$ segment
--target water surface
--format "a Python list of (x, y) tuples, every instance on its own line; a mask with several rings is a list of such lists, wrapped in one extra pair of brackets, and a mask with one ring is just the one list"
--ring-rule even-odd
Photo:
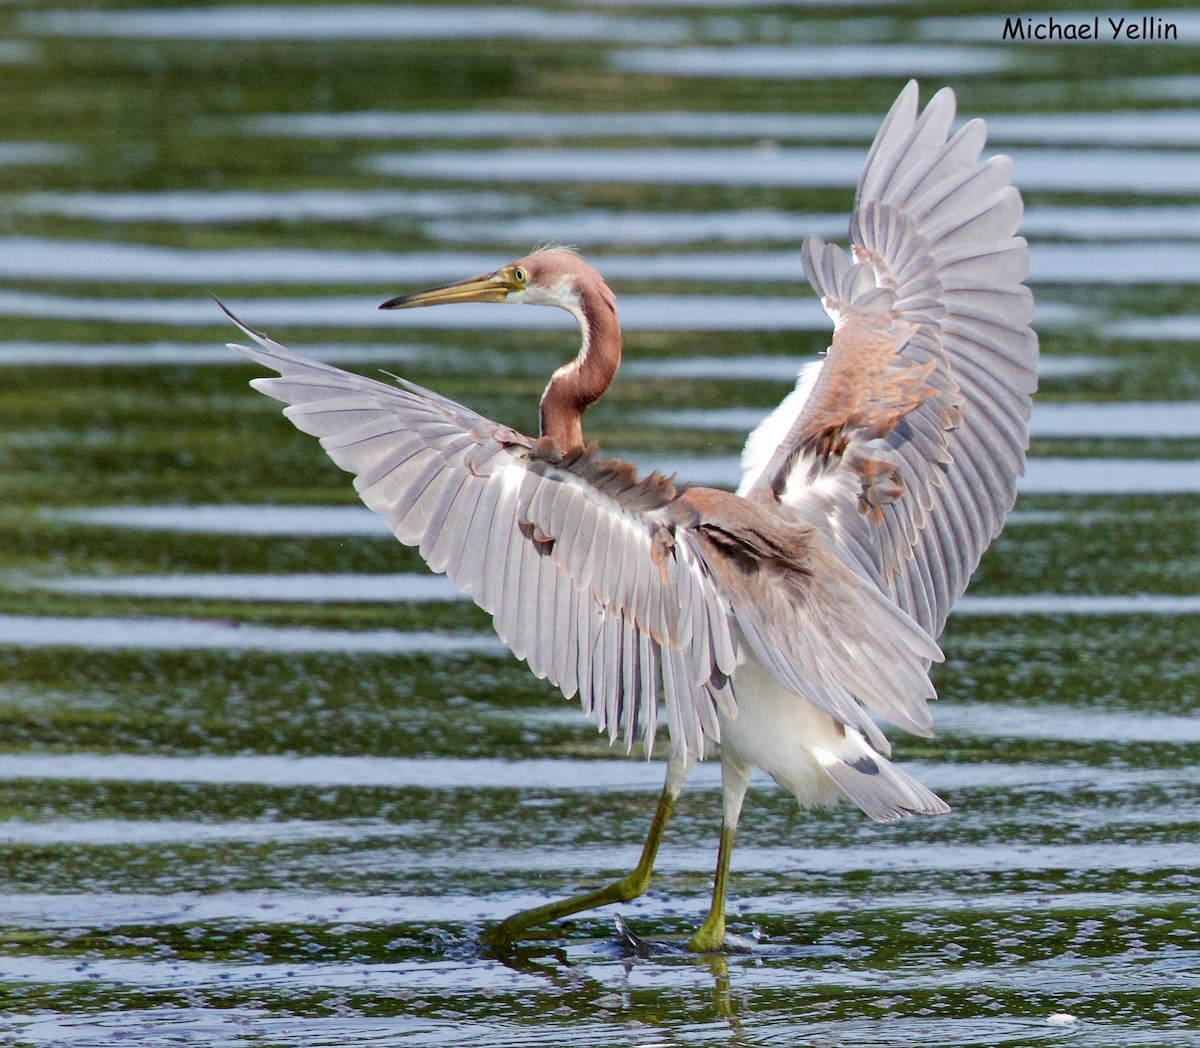
[[(497, 268), (496, 255), (460, 252), (401, 253), (286, 249), (181, 249), (148, 245), (0, 238), (0, 278), (54, 282), (88, 280), (103, 271), (107, 282), (117, 282), (228, 286), (250, 284), (413, 284), (447, 281)], [(1109, 242), (1093, 244), (1040, 244), (1034, 255), (1029, 279), (1034, 283), (1079, 284), (1191, 284), (1200, 281), (1200, 253), (1192, 243)], [(638, 256), (594, 254), (590, 260), (610, 280), (706, 281), (723, 284), (760, 283), (801, 278), (803, 268), (800, 251), (757, 251), (647, 254)]]
[[(1198, 665), (1200, 499), (1197, 123), (1200, 57), (1193, 11), (1168, 9), (1185, 39), (1175, 45), (1019, 45), (1000, 41), (1001, 19), (935, 3), (564, 2), (545, 5), (153, 5), (12, 0), (0, 6), (0, 316), (0, 1042), (21, 1048), (491, 1045), (1162, 1046), (1200, 1045)], [(932, 740), (890, 731), (895, 759), (952, 805), (948, 816), (876, 826), (846, 807), (806, 813), (765, 776), (754, 777), (733, 858), (729, 920), (736, 952), (694, 959), (680, 948), (707, 907), (720, 823), (719, 764), (697, 766), (665, 832), (653, 892), (614, 911), (585, 915), (501, 961), (479, 951), (480, 930), (518, 908), (601, 885), (634, 864), (662, 782), (663, 738), (652, 761), (632, 758), (503, 649), (479, 608), (454, 594), (357, 502), (347, 477), (246, 383), (257, 371), (223, 347), (235, 334), (210, 295), (304, 352), (370, 373), (397, 372), (528, 432), (545, 378), (577, 345), (572, 318), (557, 310), (470, 307), (396, 315), (375, 307), (400, 291), (493, 268), (551, 238), (577, 244), (609, 274), (618, 297), (629, 365), (586, 423), (607, 450), (703, 482), (736, 484), (741, 433), (701, 425), (729, 410), (763, 412), (827, 344), (831, 323), (805, 287), (796, 253), (807, 232), (841, 239), (866, 143), (907, 75), (958, 90), (965, 116), (985, 115), (1025, 194), (1044, 365), (1030, 465), (1012, 522), (986, 554), (942, 639)]]
[[(687, 112), (504, 113), (483, 110), (467, 112), (391, 112), (271, 114), (248, 121), (243, 126), (254, 134), (341, 139), (459, 139), (495, 138), (570, 139), (610, 137), (695, 140), (716, 139), (746, 139), (871, 142), (879, 122), (870, 116), (859, 115)], [(1200, 144), (1200, 111), (1156, 111), (986, 116), (990, 142), (995, 146), (1018, 144), (1154, 146), (1191, 146)]]
[(261, 7), (227, 6), (109, 11), (46, 11), (26, 15), (22, 21), (25, 29), (32, 34), (178, 40), (301, 41), (371, 40), (480, 40), (509, 39), (567, 41), (668, 41), (684, 39), (687, 24), (669, 19), (632, 18), (529, 8), (507, 10), (462, 7), (361, 5), (344, 4), (325, 6), (265, 5)]
[[(1096, 404), (1082, 403), (1043, 403), (1035, 408), (1030, 421), (1031, 434), (1036, 438), (1130, 438), (1167, 439), (1200, 438), (1200, 403), (1186, 402), (1131, 402)], [(757, 427), (767, 414), (759, 409), (733, 407), (715, 410), (696, 411), (684, 409), (650, 416), (657, 425), (692, 429), (716, 429), (747, 433)]]
[[(562, 149), (515, 148), (499, 150), (382, 154), (369, 160), (368, 168), (384, 175), (523, 184), (566, 181), (775, 188), (829, 188), (855, 184), (862, 161), (862, 149), (776, 147), (765, 144), (754, 148)], [(1152, 163), (1148, 157), (1116, 149), (1047, 149), (1025, 148), (1010, 150), (1024, 188), (1041, 192), (1157, 194), (1172, 197), (1191, 196), (1194, 154), (1176, 150), (1155, 151)]]

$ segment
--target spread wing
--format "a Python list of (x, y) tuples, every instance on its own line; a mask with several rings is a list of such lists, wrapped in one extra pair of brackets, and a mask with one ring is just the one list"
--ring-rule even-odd
[(654, 473), (640, 481), (628, 464), (600, 458), (594, 449), (563, 456), (552, 442), (533, 440), (418, 386), (391, 386), (298, 356), (230, 317), (258, 347), (230, 347), (280, 374), (251, 382), (256, 389), (289, 405), (283, 413), (300, 430), (315, 435), (334, 462), (355, 476), (354, 485), (366, 506), (386, 517), (393, 533), (492, 615), (497, 633), (538, 677), (551, 679), (569, 699), (578, 692), (583, 708), (613, 740), (622, 735), (628, 749), (640, 728), (648, 757), (656, 731), (658, 702), (664, 702), (672, 746), (703, 756), (706, 740), (719, 740), (716, 711), (734, 712), (731, 678), (737, 657), (731, 614), (691, 541), (675, 541), (676, 530), (666, 511), (679, 496), (673, 482)]
[(1037, 338), (1031, 329), (1032, 295), (1022, 283), (1028, 271), (1028, 245), (1015, 235), (1023, 210), (1007, 157), (978, 158), (986, 140), (983, 121), (971, 121), (949, 138), (955, 99), (949, 90), (940, 91), (918, 117), (916, 82), (910, 82), (894, 104), (870, 151), (858, 189), (850, 230), (853, 261), (839, 248), (810, 236), (803, 249), (806, 274), (835, 323), (834, 338), (818, 373), (803, 375), (797, 391), (752, 436), (743, 459), (742, 493), (769, 491), (802, 516), (827, 527), (848, 563), (874, 580), (935, 637), (1015, 500), (1017, 479), (1023, 474), (1032, 394), (1036, 388)]
[(943, 658), (934, 640), (871, 581), (853, 570), (830, 545), (825, 531), (797, 519), (766, 495), (747, 500), (718, 490), (692, 489), (680, 500), (696, 511), (697, 523), (691, 534), (722, 592), (728, 599), (749, 648), (782, 685), (846, 725), (860, 729), (882, 754), (891, 750), (872, 713), (916, 734), (930, 736), (932, 723), (927, 700), (934, 694), (928, 673), (931, 662)]

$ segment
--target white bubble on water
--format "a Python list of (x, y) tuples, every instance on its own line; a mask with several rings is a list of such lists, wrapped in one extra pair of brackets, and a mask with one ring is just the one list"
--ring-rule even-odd
[(1057, 1026), (1066, 1026), (1075, 1024), (1078, 1020), (1075, 1016), (1068, 1013), (1054, 1013), (1046, 1019), (1047, 1024)]

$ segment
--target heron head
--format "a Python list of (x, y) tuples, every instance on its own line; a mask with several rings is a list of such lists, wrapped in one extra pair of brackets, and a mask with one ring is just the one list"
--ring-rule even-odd
[(579, 281), (592, 275), (601, 283), (599, 275), (574, 252), (564, 248), (547, 248), (518, 259), (490, 273), (399, 296), (382, 303), (379, 309), (401, 309), (443, 304), (471, 302), (508, 302), (558, 306), (574, 311), (579, 307)]

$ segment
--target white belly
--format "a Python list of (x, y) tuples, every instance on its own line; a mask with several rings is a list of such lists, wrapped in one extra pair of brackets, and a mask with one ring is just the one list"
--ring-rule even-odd
[(743, 648), (744, 660), (737, 668), (734, 683), (738, 712), (734, 718), (720, 717), (724, 817), (726, 826), (736, 826), (751, 767), (758, 767), (791, 792), (803, 807), (826, 805), (847, 798), (876, 821), (884, 822), (912, 814), (938, 814), (950, 810), (944, 801), (873, 748), (856, 728), (849, 728), (781, 685), (747, 645)]
[(841, 793), (813, 755), (813, 747), (835, 752), (845, 745), (845, 736), (840, 724), (830, 715), (819, 710), (803, 698), (784, 688), (745, 643), (742, 648), (745, 661), (739, 665), (734, 678), (738, 709), (736, 718), (720, 715), (721, 757), (727, 779), (733, 774), (747, 775), (751, 766), (759, 768), (796, 796), (799, 803), (806, 807), (826, 805), (842, 799)]

